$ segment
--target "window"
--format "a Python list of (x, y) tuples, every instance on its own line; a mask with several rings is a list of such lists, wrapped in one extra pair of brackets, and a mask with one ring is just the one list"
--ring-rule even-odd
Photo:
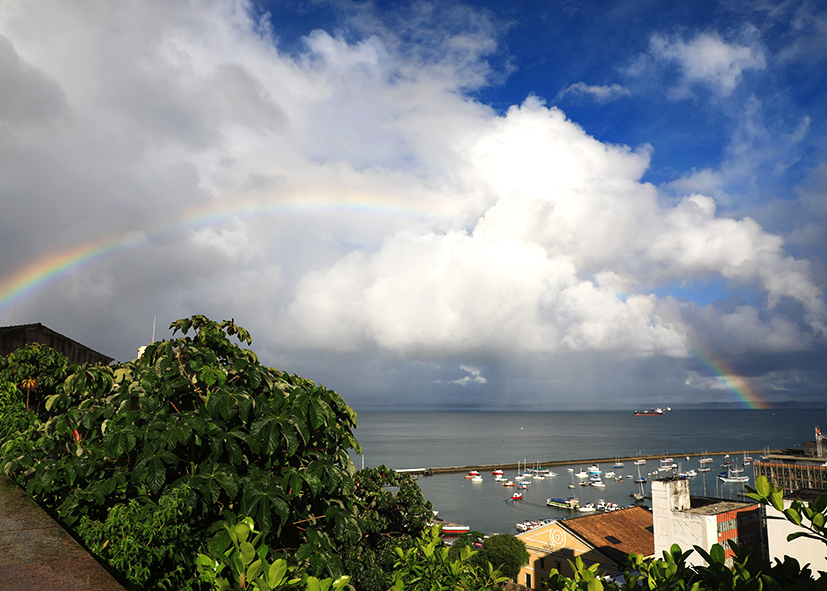
[(531, 575), (527, 573), (526, 572), (525, 579), (525, 585), (526, 587), (531, 588)]

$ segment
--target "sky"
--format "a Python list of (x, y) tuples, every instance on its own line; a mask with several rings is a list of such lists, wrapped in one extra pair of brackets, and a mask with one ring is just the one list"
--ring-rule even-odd
[(544, 410), (704, 405), (768, 408), (790, 405), (822, 407), (827, 399), (827, 99), (827, 3), (806, 1), (479, 1), (355, 2), (347, 0), (181, 1), (4, 0), (0, 16), (0, 325), (39, 323), (124, 362), (154, 338), (170, 338), (169, 323), (194, 314), (233, 320), (250, 331), (261, 362), (334, 388), (356, 409), (405, 408)]

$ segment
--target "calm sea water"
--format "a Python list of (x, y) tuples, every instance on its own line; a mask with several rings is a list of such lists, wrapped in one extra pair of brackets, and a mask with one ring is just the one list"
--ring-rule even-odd
[[(641, 455), (666, 455), (686, 469), (698, 467), (697, 457), (687, 460), (684, 454), (707, 451), (714, 460), (711, 471), (691, 479), (691, 493), (724, 498), (738, 498), (743, 485), (722, 483), (716, 478), (724, 453), (734, 450), (801, 447), (803, 441), (813, 439), (814, 425), (827, 425), (824, 409), (714, 410), (675, 410), (660, 416), (636, 417), (630, 412), (433, 412), (360, 412), (356, 436), (361, 444), (366, 468), (386, 465), (394, 469), (454, 466), (559, 460), (571, 462), (576, 471), (587, 466), (582, 460)], [(583, 503), (604, 499), (624, 506), (631, 502), (630, 493), (634, 485), (629, 478), (619, 481), (604, 477), (606, 488), (577, 487), (568, 489), (571, 477), (565, 466), (553, 469), (558, 476), (533, 483), (519, 503), (510, 500), (512, 489), (504, 488), (486, 473), (482, 483), (471, 483), (460, 473), (418, 478), (423, 493), (446, 520), (462, 523), (488, 533), (515, 533), (517, 522), (544, 518), (572, 516), (570, 512), (545, 506), (546, 498), (576, 496)], [(623, 477), (635, 475), (635, 466), (628, 461), (622, 470), (614, 470)], [(650, 460), (642, 469), (648, 473), (656, 469), (658, 463)], [(357, 467), (362, 466), (363, 457), (352, 456)], [(600, 466), (604, 471), (613, 470), (611, 463)], [(744, 474), (753, 476), (750, 466)], [(515, 477), (513, 468), (506, 476)]]

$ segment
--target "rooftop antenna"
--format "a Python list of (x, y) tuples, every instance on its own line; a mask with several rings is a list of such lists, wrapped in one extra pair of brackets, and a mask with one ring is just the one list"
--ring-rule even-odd
[(152, 340), (153, 344), (155, 340), (155, 333), (156, 319), (156, 315), (155, 317), (154, 315), (153, 320)]

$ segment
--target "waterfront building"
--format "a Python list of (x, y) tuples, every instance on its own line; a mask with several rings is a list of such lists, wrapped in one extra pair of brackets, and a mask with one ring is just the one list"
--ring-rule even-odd
[[(696, 545), (709, 551), (714, 544), (721, 544), (725, 550), (727, 560), (730, 565), (733, 554), (727, 542), (731, 540), (740, 546), (753, 546), (762, 556), (767, 556), (766, 537), (763, 522), (762, 506), (755, 502), (749, 502), (690, 496), (688, 480), (670, 477), (652, 481), (652, 508), (654, 527), (654, 551), (656, 556), (661, 556), (663, 551), (667, 551), (676, 543), (685, 551)], [(707, 564), (697, 552), (693, 552), (686, 560), (691, 564), (700, 566)]]
[(778, 488), (782, 488), (786, 492), (792, 492), (800, 489), (827, 490), (827, 445), (824, 445), (823, 436), (819, 428), (815, 426), (815, 441), (805, 442), (802, 450), (785, 450), (780, 453), (767, 454), (759, 460), (754, 462), (754, 472), (756, 477), (764, 476)]
[(587, 567), (599, 563), (599, 574), (613, 577), (623, 573), (625, 560), (629, 554), (636, 553), (648, 558), (654, 555), (652, 516), (647, 509), (638, 506), (619, 510), (558, 520), (518, 535), (525, 544), (530, 557), (529, 563), (521, 569), (517, 582), (530, 589), (547, 589), (546, 582), (552, 569), (556, 569), (565, 576), (572, 576), (573, 572), (568, 562), (579, 556)]

